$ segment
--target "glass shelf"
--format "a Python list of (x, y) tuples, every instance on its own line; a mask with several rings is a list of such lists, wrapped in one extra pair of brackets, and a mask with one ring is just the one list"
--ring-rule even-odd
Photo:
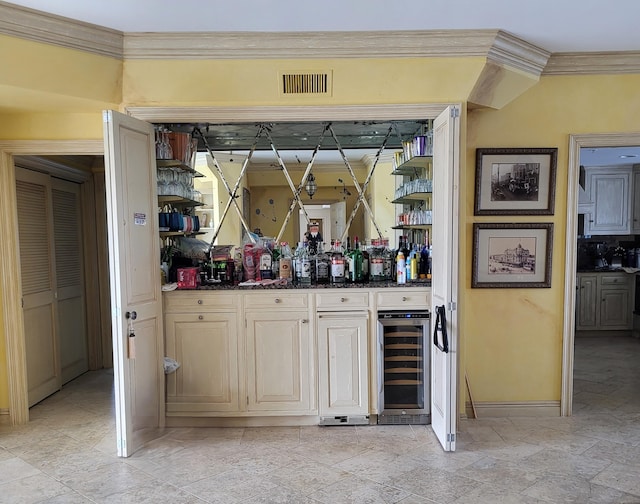
[(179, 206), (186, 207), (186, 206), (193, 207), (198, 207), (204, 205), (204, 203), (193, 200), (179, 196), (175, 195), (158, 195), (158, 200), (159, 204), (171, 204), (175, 206)]
[(434, 156), (416, 156), (398, 166), (392, 171), (391, 175), (407, 175), (411, 176), (416, 174), (416, 170), (423, 170), (427, 168), (431, 165)]
[(198, 172), (192, 168), (188, 165), (178, 160), (172, 159), (156, 159), (156, 164), (157, 168), (179, 168), (190, 173), (195, 177), (204, 177), (204, 175)]
[(405, 225), (397, 225), (392, 227), (392, 229), (399, 230), (423, 230), (431, 228), (432, 224), (409, 224)]
[(391, 203), (396, 204), (412, 204), (416, 202), (422, 201), (431, 196), (432, 192), (415, 192), (417, 193), (412, 193), (396, 199), (392, 200)]

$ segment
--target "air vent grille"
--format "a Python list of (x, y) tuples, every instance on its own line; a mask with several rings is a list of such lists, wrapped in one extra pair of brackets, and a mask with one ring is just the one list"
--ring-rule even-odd
[(292, 73), (292, 74), (282, 74), (282, 88), (283, 94), (329, 94), (330, 84), (329, 73)]

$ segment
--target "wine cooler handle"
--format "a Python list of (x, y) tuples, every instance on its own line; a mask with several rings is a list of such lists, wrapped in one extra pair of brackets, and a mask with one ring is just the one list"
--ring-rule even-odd
[[(449, 349), (448, 338), (446, 326), (446, 310), (444, 305), (436, 307), (436, 318), (434, 326), (433, 340), (433, 344), (444, 353), (448, 353)], [(438, 336), (438, 332), (440, 332), (442, 336), (441, 339), (442, 343), (440, 343), (440, 339)]]

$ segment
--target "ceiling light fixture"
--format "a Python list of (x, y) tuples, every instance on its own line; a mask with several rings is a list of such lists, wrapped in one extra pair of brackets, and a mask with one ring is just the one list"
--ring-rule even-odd
[(304, 187), (305, 189), (311, 200), (312, 199), (317, 190), (317, 183), (316, 183), (314, 175), (310, 172), (309, 174)]

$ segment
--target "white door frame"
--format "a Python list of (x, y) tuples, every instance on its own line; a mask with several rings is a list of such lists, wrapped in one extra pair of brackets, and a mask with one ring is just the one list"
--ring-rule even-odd
[(9, 406), (10, 424), (18, 425), (27, 423), (29, 416), (26, 359), (26, 351), (21, 303), (22, 298), (18, 230), (16, 225), (17, 215), (16, 189), (14, 156), (43, 155), (103, 155), (104, 149), (102, 140), (80, 140), (62, 141), (40, 140), (21, 140), (19, 141), (0, 141), (0, 224), (5, 231), (3, 238), (0, 242), (0, 287), (2, 291), (2, 305), (4, 309), (2, 321), (6, 345), (7, 369), (9, 392)]
[[(17, 227), (17, 215), (15, 185), (15, 174), (13, 156), (44, 155), (104, 155), (103, 139), (95, 140), (18, 140), (0, 141), (0, 223), (7, 232), (0, 241), (0, 284), (4, 314), (2, 321), (6, 345), (10, 411), (10, 424), (17, 425), (28, 423), (29, 414), (27, 400), (26, 354), (22, 316)], [(185, 123), (196, 122), (220, 122), (239, 123), (250, 122), (371, 120), (433, 119), (450, 104), (424, 103), (420, 104), (398, 104), (330, 106), (234, 107), (128, 107), (125, 111), (134, 117), (151, 122)]]
[(577, 239), (578, 184), (581, 148), (619, 147), (640, 145), (640, 133), (609, 133), (607, 134), (590, 134), (570, 135), (569, 148), (566, 223), (564, 302), (562, 375), (561, 406), (561, 416), (568, 416), (572, 415), (574, 360), (576, 271), (577, 257), (576, 243)]

